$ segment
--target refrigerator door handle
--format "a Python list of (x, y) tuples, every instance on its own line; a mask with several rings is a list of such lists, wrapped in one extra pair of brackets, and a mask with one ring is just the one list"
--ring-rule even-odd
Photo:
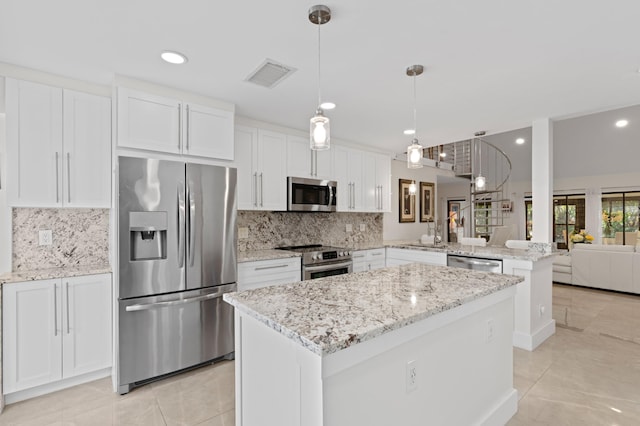
[(178, 201), (178, 225), (177, 229), (178, 255), (178, 267), (181, 268), (184, 266), (185, 250), (185, 236), (182, 234), (185, 229), (185, 192), (184, 185), (180, 182), (177, 189)]
[(209, 294), (195, 297), (191, 298), (177, 299), (168, 301), (146, 304), (139, 304), (127, 306), (125, 309), (128, 312), (149, 310), (159, 308), (179, 305), (191, 303), (199, 302), (221, 297), (225, 293), (221, 292), (217, 292)]
[(189, 211), (188, 212), (188, 225), (189, 229), (187, 235), (188, 244), (187, 253), (188, 262), (189, 266), (193, 266), (195, 257), (195, 241), (196, 237), (195, 228), (195, 216), (196, 204), (195, 200), (192, 196), (191, 186), (187, 185), (187, 199)]

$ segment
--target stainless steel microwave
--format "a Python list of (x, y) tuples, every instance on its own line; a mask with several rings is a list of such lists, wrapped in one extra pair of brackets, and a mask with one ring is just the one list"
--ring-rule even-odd
[(336, 212), (337, 181), (313, 179), (293, 177), (288, 177), (287, 180), (287, 211), (317, 212)]

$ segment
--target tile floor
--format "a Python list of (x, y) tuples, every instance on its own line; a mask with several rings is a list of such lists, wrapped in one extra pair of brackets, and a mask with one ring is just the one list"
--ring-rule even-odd
[[(554, 284), (553, 315), (557, 322), (557, 332), (534, 352), (514, 349), (514, 384), (519, 393), (519, 410), (508, 426), (573, 425), (640, 425), (640, 296), (631, 296)], [(0, 417), (0, 425), (191, 425), (234, 426), (234, 363), (226, 361), (139, 388), (124, 397), (112, 393), (110, 379), (105, 379), (8, 406)]]

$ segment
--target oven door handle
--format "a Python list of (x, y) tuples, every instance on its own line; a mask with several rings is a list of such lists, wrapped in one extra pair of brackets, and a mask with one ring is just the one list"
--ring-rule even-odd
[(346, 261), (344, 262), (324, 264), (317, 266), (305, 266), (304, 268), (306, 272), (313, 272), (332, 269), (340, 268), (344, 267), (348, 267), (352, 265), (352, 261)]

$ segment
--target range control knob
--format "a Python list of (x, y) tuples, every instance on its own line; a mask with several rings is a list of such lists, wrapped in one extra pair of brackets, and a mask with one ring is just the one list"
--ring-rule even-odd
[(351, 252), (350, 251), (346, 251), (345, 254), (346, 256), (350, 256), (351, 254)]
[(318, 259), (318, 255), (317, 254), (313, 254), (311, 257), (311, 259), (315, 261), (316, 260)]
[(345, 253), (341, 251), (338, 253), (338, 257), (339, 255), (340, 257), (345, 255)]

